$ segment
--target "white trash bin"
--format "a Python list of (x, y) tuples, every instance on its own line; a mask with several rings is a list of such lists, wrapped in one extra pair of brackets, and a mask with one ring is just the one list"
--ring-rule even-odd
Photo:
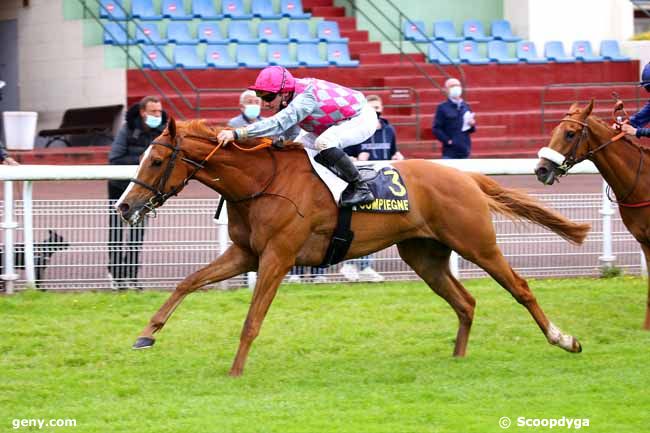
[(3, 114), (5, 141), (5, 145), (8, 150), (30, 150), (34, 148), (34, 144), (36, 132), (38, 113), (34, 112), (5, 111)]

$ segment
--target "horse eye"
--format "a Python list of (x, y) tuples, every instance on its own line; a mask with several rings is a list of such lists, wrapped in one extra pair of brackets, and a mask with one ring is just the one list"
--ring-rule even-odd
[(156, 167), (161, 166), (163, 161), (160, 159), (156, 159), (152, 161), (152, 166)]
[(572, 140), (575, 136), (575, 132), (573, 131), (567, 131), (565, 135), (568, 140)]

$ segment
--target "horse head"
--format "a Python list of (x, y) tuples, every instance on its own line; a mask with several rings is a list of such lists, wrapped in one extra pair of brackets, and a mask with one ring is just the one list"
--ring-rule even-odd
[(571, 167), (587, 158), (589, 154), (589, 130), (588, 117), (592, 112), (594, 104), (592, 99), (585, 108), (580, 109), (577, 103), (572, 104), (569, 111), (552, 132), (551, 138), (547, 147), (543, 147), (538, 153), (540, 159), (535, 170), (535, 174), (540, 182), (549, 185), (553, 184), (556, 179), (566, 174)]

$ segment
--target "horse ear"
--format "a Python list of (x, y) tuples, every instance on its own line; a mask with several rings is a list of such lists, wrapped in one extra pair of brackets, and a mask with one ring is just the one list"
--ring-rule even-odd
[(582, 119), (586, 119), (591, 113), (594, 107), (594, 102), (593, 97), (590, 102), (582, 111), (581, 115)]
[(568, 113), (574, 113), (580, 109), (578, 102), (574, 102), (570, 107), (568, 111)]
[(172, 117), (170, 117), (167, 128), (172, 139), (175, 138), (176, 134), (176, 126), (175, 119)]

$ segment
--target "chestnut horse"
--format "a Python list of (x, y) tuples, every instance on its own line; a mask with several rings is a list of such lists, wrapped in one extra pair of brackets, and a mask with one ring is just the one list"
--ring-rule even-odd
[[(577, 103), (573, 104), (566, 115), (554, 129), (548, 146), (539, 151), (540, 160), (535, 170), (538, 180), (550, 186), (559, 177), (565, 175), (572, 166), (586, 159), (593, 162), (615, 195), (623, 223), (640, 244), (645, 256), (646, 263), (650, 268), (650, 148), (643, 146), (632, 136), (624, 136), (602, 120), (591, 114), (593, 109), (593, 99), (585, 108), (580, 109)], [(650, 279), (644, 325), (644, 329), (650, 330)]]
[[(251, 151), (250, 147), (270, 146), (270, 139), (251, 139), (220, 147), (215, 140), (220, 128), (212, 128), (203, 121), (177, 122), (171, 119), (165, 132), (154, 141), (144, 154), (136, 176), (115, 207), (126, 221), (134, 225), (147, 213), (181, 190), (190, 179), (195, 179), (221, 194), (227, 200), (228, 226), (232, 245), (216, 260), (184, 279), (144, 329), (133, 348), (151, 347), (154, 343), (154, 334), (161, 329), (185, 296), (203, 286), (230, 278), (249, 271), (258, 271), (258, 277), (230, 375), (242, 375), (248, 353), (283, 278), (293, 265), (318, 265), (323, 259), (337, 220), (337, 206), (325, 185), (315, 174), (301, 145), (288, 146), (281, 150), (269, 148)], [(588, 225), (575, 223), (548, 209), (524, 193), (504, 188), (482, 174), (470, 174), (422, 160), (395, 162), (409, 192), (410, 208), (408, 213), (390, 214), (354, 213), (350, 224), (355, 236), (345, 259), (363, 256), (396, 244), (400, 255), (433, 290), (450, 304), (460, 321), (453, 355), (464, 357), (474, 313), (475, 300), (449, 271), (449, 259), (452, 249), (484, 269), (520, 303), (527, 309), (550, 343), (571, 352), (581, 352), (578, 340), (564, 333), (549, 321), (525, 281), (513, 271), (497, 246), (491, 211), (516, 219), (526, 219), (545, 227), (573, 243), (582, 243), (589, 229)]]

